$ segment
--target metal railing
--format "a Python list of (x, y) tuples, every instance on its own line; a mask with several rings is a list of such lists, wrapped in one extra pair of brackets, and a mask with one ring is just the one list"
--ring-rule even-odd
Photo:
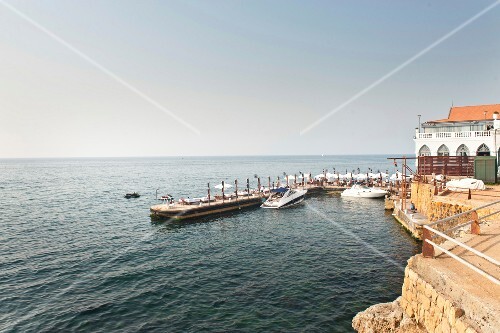
[(467, 131), (465, 132), (446, 132), (424, 133), (418, 133), (418, 138), (421, 139), (432, 139), (453, 138), (459, 138), (482, 137), (491, 137), (493, 132), (489, 131)]
[[(450, 251), (435, 243), (433, 239), (441, 237), (486, 260), (497, 267), (500, 267), (500, 262), (493, 258), (455, 239), (447, 234), (467, 226), (471, 226), (470, 230), (472, 234), (479, 235), (480, 233), (480, 226), (479, 221), (500, 213), (500, 209), (479, 218), (477, 211), (500, 203), (500, 200), (499, 200), (468, 211), (463, 212), (423, 226), (423, 236), (422, 255), (425, 257), (434, 257), (436, 248), (488, 279), (498, 285), (500, 285), (500, 280), (499, 280), (480, 268), (459, 257)], [(440, 231), (433, 227), (460, 217), (468, 215), (466, 214), (471, 214), (471, 219), (468, 221), (443, 231)]]

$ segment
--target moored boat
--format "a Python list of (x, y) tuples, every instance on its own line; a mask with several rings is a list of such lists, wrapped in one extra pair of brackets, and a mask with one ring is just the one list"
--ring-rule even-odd
[(363, 186), (361, 185), (356, 184), (351, 187), (351, 188), (344, 190), (341, 194), (342, 197), (349, 197), (372, 198), (381, 198), (385, 197), (386, 194), (387, 196), (387, 191), (380, 189), (381, 188)]
[(292, 189), (280, 187), (272, 190), (270, 195), (268, 199), (260, 206), (263, 208), (268, 208), (279, 209), (289, 207), (298, 204), (304, 200), (307, 189)]

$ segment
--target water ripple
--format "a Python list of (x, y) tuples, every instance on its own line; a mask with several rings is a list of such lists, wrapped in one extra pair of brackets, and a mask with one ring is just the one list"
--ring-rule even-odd
[[(384, 211), (382, 202), (345, 200), (337, 195), (310, 197), (307, 203), (336, 223), (325, 220), (303, 206), (281, 211), (255, 209), (222, 217), (186, 223), (152, 223), (148, 215), (148, 207), (153, 204), (156, 188), (161, 188), (161, 194), (172, 193), (176, 196), (203, 195), (205, 184), (258, 174), (266, 177), (269, 171), (321, 170), (329, 165), (351, 169), (371, 163), (370, 167), (386, 170), (385, 156), (323, 158), (315, 157), (255, 157), (241, 158), (18, 160), (0, 161), (0, 186), (4, 200), (0, 201), (0, 284), (0, 331), (13, 332), (91, 331), (96, 332), (125, 331), (149, 332), (180, 331), (234, 332), (279, 331), (343, 332), (351, 330), (350, 322), (355, 313), (374, 303), (392, 300), (400, 293), (402, 273), (366, 246), (366, 242), (402, 266), (418, 249), (418, 244)], [(144, 195), (135, 200), (124, 200), (123, 193), (137, 191)], [(360, 239), (353, 239), (345, 230), (357, 235)]]

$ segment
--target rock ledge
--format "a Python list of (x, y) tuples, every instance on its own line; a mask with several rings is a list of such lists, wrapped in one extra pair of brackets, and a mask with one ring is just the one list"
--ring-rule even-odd
[(427, 331), (421, 327), (411, 318), (405, 314), (399, 303), (401, 297), (392, 302), (373, 305), (364, 311), (357, 314), (352, 321), (353, 328), (359, 333), (427, 333)]

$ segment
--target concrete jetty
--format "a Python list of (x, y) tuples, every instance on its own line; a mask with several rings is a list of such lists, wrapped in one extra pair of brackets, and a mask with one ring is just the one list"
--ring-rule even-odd
[[(233, 195), (223, 200), (221, 195), (216, 195), (208, 202), (197, 202), (193, 203), (185, 202), (166, 203), (154, 205), (150, 207), (151, 218), (183, 220), (218, 215), (233, 211), (239, 211), (243, 209), (261, 206), (263, 200), (265, 200), (269, 195), (255, 191), (249, 195), (245, 195), (236, 197)], [(308, 194), (322, 193), (323, 189), (322, 187), (309, 184), (303, 187), (308, 190)], [(292, 185), (292, 187), (299, 188), (304, 186)]]
[[(242, 209), (260, 206), (262, 202), (268, 195), (258, 191), (259, 190), (250, 191), (251, 195), (240, 196), (237, 198), (233, 195), (229, 198), (222, 200), (220, 195), (213, 196), (211, 202), (194, 202), (196, 203), (184, 202), (166, 203), (150, 206), (151, 218), (158, 218), (182, 220), (208, 216), (218, 215), (232, 211), (237, 211)], [(331, 192), (340, 193), (349, 187), (328, 184), (324, 182), (315, 182), (313, 183), (292, 183), (288, 184), (289, 187), (294, 188), (307, 189), (307, 195), (318, 195), (327, 192)], [(281, 185), (286, 187), (286, 184)]]

